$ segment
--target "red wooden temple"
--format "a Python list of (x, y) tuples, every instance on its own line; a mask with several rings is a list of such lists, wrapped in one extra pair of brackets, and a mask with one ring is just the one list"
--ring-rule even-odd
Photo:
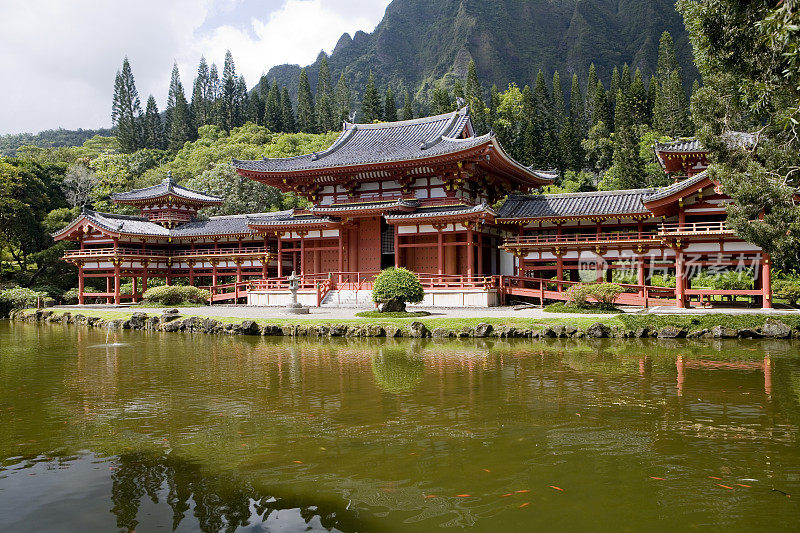
[[(526, 168), (506, 154), (493, 134), (475, 136), (466, 107), (453, 113), (406, 121), (372, 124), (345, 124), (339, 137), (328, 150), (295, 157), (232, 162), (238, 174), (309, 199), (311, 208), (199, 219), (198, 209), (221, 202), (219, 198), (181, 187), (168, 178), (154, 187), (114, 195), (114, 201), (140, 208), (141, 217), (86, 211), (54, 237), (79, 242), (78, 248), (67, 252), (65, 259), (78, 265), (81, 302), (90, 297), (118, 303), (124, 299), (138, 300), (153, 276), (210, 288), (213, 301), (246, 299), (250, 305), (284, 305), (288, 299), (286, 276), (294, 270), (301, 279), (300, 300), (309, 305), (367, 302), (373, 278), (383, 267), (403, 266), (417, 273), (426, 289), (425, 306), (490, 306), (514, 299), (563, 300), (569, 286), (582, 280), (613, 279), (613, 271), (629, 272), (620, 304), (686, 306), (713, 295), (746, 296), (770, 307), (769, 258), (756, 247), (737, 238), (725, 224), (726, 194), (705, 174), (706, 154), (694, 140), (658, 145), (655, 150), (666, 172), (677, 176), (674, 184), (665, 188), (564, 194), (539, 194), (534, 191), (554, 180), (554, 174)], [(725, 291), (692, 287), (692, 278), (702, 270), (744, 268), (756, 275), (751, 290)], [(675, 287), (652, 286), (652, 275), (659, 273), (675, 278)], [(104, 278), (105, 287), (86, 290), (86, 278)], [(131, 295), (120, 291), (123, 278), (133, 280)]]

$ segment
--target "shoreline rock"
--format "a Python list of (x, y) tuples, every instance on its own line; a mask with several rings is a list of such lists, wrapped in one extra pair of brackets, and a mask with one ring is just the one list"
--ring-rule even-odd
[(767, 318), (762, 327), (737, 329), (720, 325), (707, 329), (665, 325), (655, 329), (647, 326), (630, 329), (596, 322), (585, 328), (579, 328), (569, 324), (533, 325), (527, 329), (508, 325), (494, 326), (488, 323), (480, 323), (473, 327), (467, 326), (454, 328), (436, 327), (431, 330), (421, 321), (412, 321), (407, 326), (383, 325), (367, 321), (362, 324), (263, 324), (251, 319), (244, 319), (238, 323), (225, 323), (213, 317), (183, 317), (174, 310), (166, 311), (160, 316), (137, 311), (125, 319), (104, 320), (100, 317), (67, 312), (57, 313), (49, 309), (12, 311), (9, 318), (14, 321), (33, 323), (60, 323), (107, 329), (125, 329), (147, 331), (278, 337), (341, 338), (388, 338), (483, 339), (487, 338), (504, 339), (562, 339), (655, 338), (664, 340), (685, 339), (696, 341), (730, 339), (800, 339), (800, 326), (796, 329), (781, 321), (771, 317)]

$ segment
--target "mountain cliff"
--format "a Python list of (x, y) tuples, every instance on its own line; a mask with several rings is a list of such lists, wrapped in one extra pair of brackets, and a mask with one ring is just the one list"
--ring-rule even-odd
[[(540, 68), (549, 76), (557, 69), (565, 81), (575, 72), (584, 81), (589, 65), (594, 62), (601, 80), (608, 86), (611, 69), (626, 62), (634, 69), (640, 67), (646, 76), (655, 71), (660, 34), (666, 30), (672, 34), (687, 86), (697, 77), (682, 19), (671, 0), (396, 0), (387, 7), (384, 17), (372, 33), (357, 32), (354, 36), (343, 34), (328, 59), (334, 82), (343, 71), (352, 90), (360, 94), (371, 70), (379, 84), (407, 90), (413, 94), (429, 92), (437, 80), (465, 76), (469, 61), (474, 59), (482, 82), (487, 87), (494, 83), (501, 89), (511, 81), (521, 85), (532, 84)], [(279, 65), (268, 71), (267, 78), (287, 86), (292, 94), (296, 94), (300, 65)], [(307, 68), (312, 87), (316, 84), (319, 59)]]

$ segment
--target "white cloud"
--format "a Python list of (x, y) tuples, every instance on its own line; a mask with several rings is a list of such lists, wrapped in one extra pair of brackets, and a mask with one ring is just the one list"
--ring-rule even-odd
[[(360, 30), (371, 31), (380, 19), (389, 0), (279, 0), (271, 9), (243, 0), (140, 0), (133, 4), (105, 0), (0, 0), (0, 134), (54, 128), (92, 128), (109, 125), (114, 74), (125, 56), (129, 56), (143, 104), (150, 92), (155, 95), (160, 107), (164, 105), (172, 62), (178, 61), (184, 85), (189, 90), (201, 54), (220, 67), (226, 50), (231, 49), (239, 73), (244, 75), (250, 87), (273, 65), (283, 63), (311, 63), (322, 48), (330, 52), (341, 33)], [(222, 13), (229, 16), (232, 11), (242, 20), (250, 20), (245, 24), (215, 24), (215, 18)]]

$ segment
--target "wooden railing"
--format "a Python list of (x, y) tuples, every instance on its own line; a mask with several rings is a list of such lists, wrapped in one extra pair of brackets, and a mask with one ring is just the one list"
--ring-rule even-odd
[(659, 235), (655, 233), (646, 232), (618, 232), (589, 233), (581, 234), (582, 233), (555, 235), (550, 234), (540, 235), (518, 236), (505, 239), (504, 245), (511, 246), (545, 246), (575, 244), (587, 244), (617, 242), (645, 242), (658, 240)]
[(715, 222), (694, 222), (679, 224), (681, 223), (666, 223), (661, 225), (660, 234), (663, 235), (686, 234), (715, 234), (724, 233), (726, 234), (733, 233), (732, 228), (728, 227), (725, 221), (719, 221)]
[(180, 250), (174, 251), (142, 249), (122, 247), (119, 248), (107, 247), (105, 248), (88, 248), (81, 250), (66, 250), (64, 257), (68, 259), (77, 258), (115, 256), (126, 256), (147, 257), (170, 258), (175, 259), (201, 257), (217, 257), (251, 255), (263, 255), (273, 251), (266, 247), (232, 247), (213, 249)]

